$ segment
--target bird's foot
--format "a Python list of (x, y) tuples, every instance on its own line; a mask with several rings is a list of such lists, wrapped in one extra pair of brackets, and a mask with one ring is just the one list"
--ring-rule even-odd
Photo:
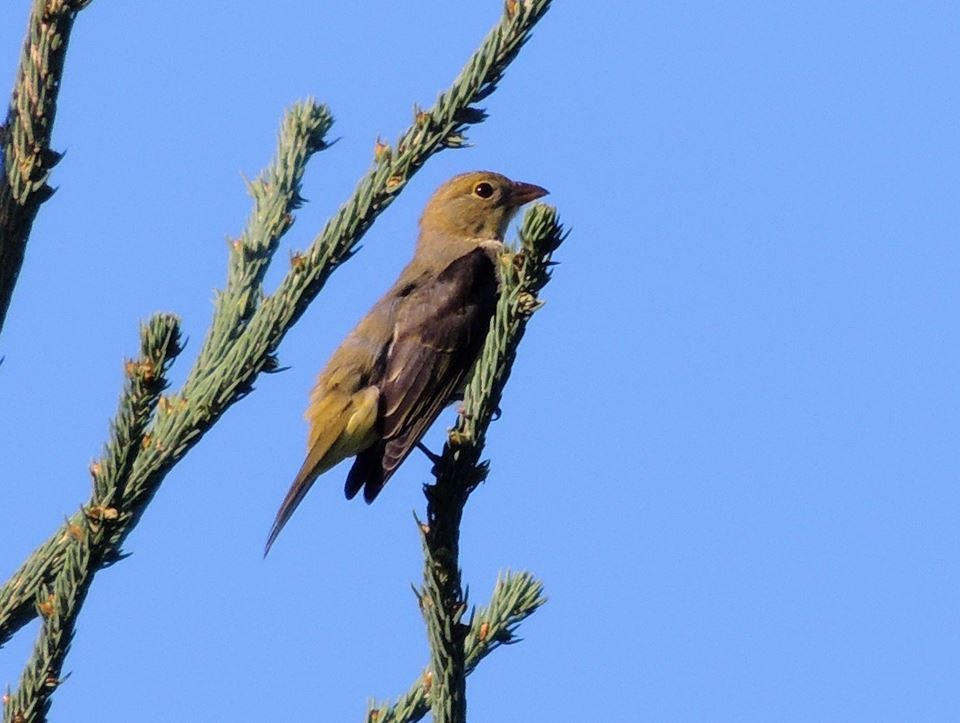
[(436, 465), (441, 461), (441, 456), (430, 451), (422, 442), (418, 442), (416, 446), (419, 450), (423, 452), (434, 465)]

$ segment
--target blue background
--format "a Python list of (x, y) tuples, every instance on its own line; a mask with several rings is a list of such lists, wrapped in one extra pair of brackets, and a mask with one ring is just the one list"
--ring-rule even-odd
[[(374, 506), (343, 501), (343, 466), (319, 481), (265, 562), (260, 555), (269, 525), (305, 450), (303, 411), (313, 378), (335, 345), (391, 281), (411, 252), (419, 212), (433, 188), (454, 173), (483, 167), (546, 186), (572, 232), (526, 338), (488, 445), (493, 474), (471, 499), (463, 526), (463, 571), (474, 602), (486, 602), (500, 568), (530, 569), (543, 579), (550, 602), (522, 626), (523, 643), (494, 653), (468, 682), (472, 720), (957, 720), (960, 581), (958, 538), (960, 187), (960, 5), (946, 2), (808, 3), (557, 2), (487, 105), (492, 118), (469, 133), (475, 147), (435, 157), (365, 238), (363, 251), (336, 275), (279, 349), (287, 373), (265, 377), (170, 475), (126, 546), (130, 559), (96, 576), (66, 668), (74, 674), (54, 696), (53, 721), (361, 720), (367, 696), (387, 699), (407, 689), (428, 659), (423, 625), (409, 584), (421, 581), (421, 554), (411, 510), (422, 511), (427, 459), (412, 456)], [(180, 382), (200, 345), (225, 268), (227, 239), (239, 233), (250, 209), (243, 182), (270, 161), (282, 109), (310, 94), (331, 105), (340, 142), (314, 159), (304, 182), (305, 206), (277, 256), (271, 288), (367, 169), (377, 134), (392, 141), (410, 120), (412, 104), (431, 105), (498, 17), (501, 3), (93, 2), (75, 25), (53, 143), (67, 154), (52, 178), (59, 191), (40, 213), (0, 346), (2, 530), (0, 573), (4, 578), (89, 495), (88, 464), (100, 451), (122, 382), (122, 359), (137, 352), (137, 322), (158, 309), (181, 313), (190, 345), (172, 374)], [(0, 4), (0, 80), (12, 83), (29, 1)], [(0, 653), (0, 682), (14, 686), (37, 629), (34, 623)], [(449, 411), (427, 438), (437, 447), (454, 415)]]

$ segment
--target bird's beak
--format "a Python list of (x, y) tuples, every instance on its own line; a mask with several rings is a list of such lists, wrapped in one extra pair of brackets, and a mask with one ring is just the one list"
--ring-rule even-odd
[(537, 185), (520, 182), (513, 182), (510, 192), (510, 205), (517, 208), (529, 202), (542, 197), (550, 193), (545, 189)]

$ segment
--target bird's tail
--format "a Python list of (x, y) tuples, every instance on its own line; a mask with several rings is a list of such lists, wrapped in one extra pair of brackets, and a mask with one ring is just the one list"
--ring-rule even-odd
[(375, 441), (375, 428), (378, 398), (377, 390), (371, 387), (351, 395), (330, 393), (314, 400), (307, 414), (310, 424), (309, 447), (307, 456), (279, 509), (269, 534), (264, 551), (265, 557), (275, 540), (319, 475), (325, 472), (347, 457), (357, 454)]

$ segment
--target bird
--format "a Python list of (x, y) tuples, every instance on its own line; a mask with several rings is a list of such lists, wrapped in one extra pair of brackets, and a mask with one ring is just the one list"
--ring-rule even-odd
[(365, 501), (370, 504), (447, 405), (460, 398), (468, 376), (482, 349), (499, 294), (497, 262), (504, 249), (503, 240), (508, 224), (520, 207), (549, 193), (538, 185), (514, 181), (496, 172), (475, 171), (457, 175), (440, 186), (430, 198), (419, 221), (419, 234), (413, 256), (394, 283), (338, 346), (317, 378), (305, 416), (309, 427), (306, 457), (276, 515), (265, 546), (265, 556), (317, 478), (347, 457), (356, 457), (344, 483), (346, 497), (351, 500), (362, 488)]

